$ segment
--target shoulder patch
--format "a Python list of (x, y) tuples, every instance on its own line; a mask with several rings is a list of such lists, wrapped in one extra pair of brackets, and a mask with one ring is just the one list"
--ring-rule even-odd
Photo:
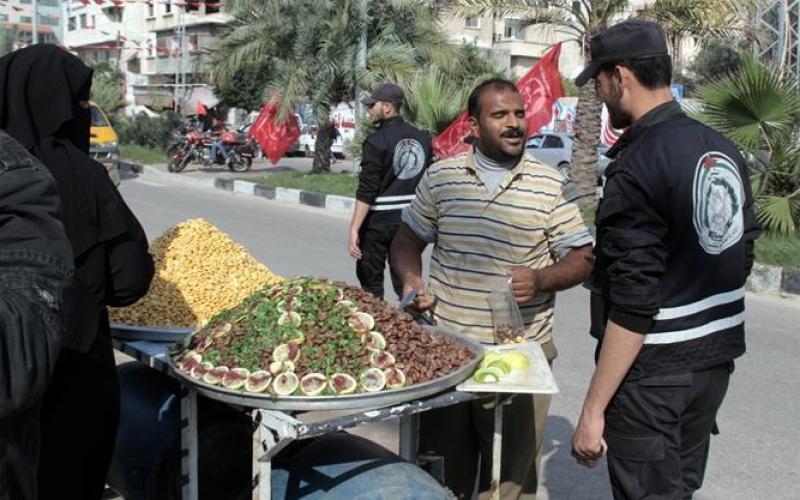
[(416, 139), (410, 138), (406, 138), (399, 141), (395, 147), (393, 159), (393, 170), (397, 178), (403, 180), (415, 178), (421, 172), (425, 165), (426, 161), (425, 151), (422, 145)]
[(707, 254), (718, 255), (739, 241), (744, 233), (743, 213), (744, 193), (742, 181), (737, 165), (731, 158), (721, 152), (711, 151), (701, 156), (696, 167), (693, 185), (693, 222), (700, 245)]

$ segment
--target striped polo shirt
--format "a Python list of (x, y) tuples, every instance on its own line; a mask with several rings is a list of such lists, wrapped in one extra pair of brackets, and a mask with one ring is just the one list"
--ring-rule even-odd
[[(431, 290), (438, 300), (433, 314), (438, 326), (466, 334), (481, 342), (493, 342), (492, 316), (486, 297), (494, 289), (507, 287), (509, 269), (514, 266), (527, 266), (538, 269), (552, 265), (571, 249), (593, 243), (592, 234), (585, 224), (575, 199), (565, 191), (565, 178), (555, 169), (543, 164), (526, 154), (506, 176), (496, 191), (490, 192), (482, 182), (475, 168), (473, 152), (432, 164), (418, 184), (415, 198), (403, 214), (403, 219), (420, 238), (434, 245), (431, 259), (429, 279)], [(529, 303), (520, 305), (527, 338), (543, 343), (550, 340), (554, 319), (554, 293), (540, 293)]]

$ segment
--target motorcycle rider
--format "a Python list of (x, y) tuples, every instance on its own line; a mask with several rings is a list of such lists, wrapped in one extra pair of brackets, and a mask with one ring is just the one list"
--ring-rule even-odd
[(207, 159), (211, 164), (216, 163), (218, 156), (221, 155), (226, 166), (229, 164), (229, 154), (225, 147), (221, 137), (222, 132), (226, 131), (227, 129), (224, 121), (216, 117), (212, 118), (212, 126), (210, 132), (210, 134), (213, 139), (208, 155)]

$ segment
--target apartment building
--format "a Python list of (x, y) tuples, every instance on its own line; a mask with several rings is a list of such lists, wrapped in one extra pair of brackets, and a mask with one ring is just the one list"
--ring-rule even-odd
[(60, 0), (38, 0), (36, 8), (38, 22), (34, 23), (33, 0), (8, 0), (0, 3), (0, 24), (6, 32), (12, 39), (12, 47), (17, 48), (31, 44), (34, 39), (34, 24), (36, 24), (37, 39), (39, 43), (60, 43), (63, 35), (61, 5)]
[[(450, 15), (445, 12), (442, 16), (442, 24), (454, 42), (471, 43), (486, 50), (495, 62), (502, 68), (508, 69), (514, 78), (518, 78), (534, 65), (549, 47), (558, 42), (563, 42), (560, 60), (560, 72), (567, 78), (574, 78), (584, 66), (582, 48), (575, 38), (575, 33), (562, 27), (551, 25), (537, 25), (527, 26), (522, 18), (513, 16), (501, 17), (486, 16), (482, 17), (460, 18)], [(669, 41), (678, 67), (688, 64), (699, 49), (697, 43), (692, 37), (682, 37)], [(619, 21), (636, 15), (638, 11), (653, 3), (656, 0), (631, 0), (626, 10), (619, 15)]]
[[(485, 50), (499, 67), (509, 70), (512, 78), (519, 78), (539, 60), (549, 47), (558, 42), (569, 42), (572, 35), (562, 28), (548, 25), (526, 26), (521, 18), (512, 17), (500, 18), (491, 16), (464, 18), (455, 17), (444, 14), (442, 20), (443, 27), (450, 35), (451, 41), (472, 44)], [(577, 75), (583, 63), (577, 43), (563, 43), (560, 61), (560, 71), (566, 76)]]
[(196, 88), (205, 88), (205, 78), (196, 58), (202, 49), (209, 47), (217, 33), (229, 20), (229, 16), (221, 12), (222, 4), (217, 1), (207, 0), (182, 2), (174, 0), (95, 0), (91, 3), (87, 1), (67, 0), (63, 9), (67, 22), (64, 45), (88, 63), (109, 62), (120, 69), (125, 77), (126, 99), (129, 107), (145, 106), (155, 110), (175, 109)]

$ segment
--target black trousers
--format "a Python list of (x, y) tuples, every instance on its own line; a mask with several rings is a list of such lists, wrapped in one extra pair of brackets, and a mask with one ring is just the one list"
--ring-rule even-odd
[[(362, 254), (362, 258), (356, 262), (356, 273), (362, 288), (380, 298), (384, 298), (384, 278), (388, 260), (391, 243), (401, 224), (364, 224), (359, 233), (359, 243)], [(390, 273), (393, 287), (398, 297), (402, 298), (402, 284), (400, 280), (390, 268)]]
[(638, 499), (659, 500), (676, 500), (691, 499), (693, 494), (702, 484), (709, 451), (710, 435), (716, 431), (715, 418), (725, 396), (733, 362), (702, 371), (649, 377), (623, 383), (607, 408), (605, 437), (608, 445), (608, 468), (614, 498), (618, 500)]
[(39, 476), (39, 496), (41, 500), (62, 499), (99, 500), (103, 494), (106, 476), (111, 461), (119, 419), (120, 407), (119, 383), (111, 342), (107, 332), (100, 331), (89, 352), (83, 353), (67, 349), (61, 350), (51, 382), (44, 396), (41, 415), (42, 441)]

